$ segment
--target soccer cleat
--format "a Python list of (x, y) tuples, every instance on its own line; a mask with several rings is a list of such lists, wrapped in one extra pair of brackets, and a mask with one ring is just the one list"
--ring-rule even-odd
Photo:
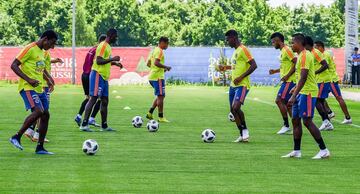
[(319, 128), (320, 131), (329, 130), (333, 130), (334, 128), (330, 121), (328, 120), (324, 120), (322, 124)]
[(81, 125), (81, 118), (78, 116), (76, 116), (74, 120), (75, 120), (75, 121), (80, 128)]
[(237, 139), (232, 142), (237, 143), (244, 141), (243, 140), (243, 139), (241, 135), (237, 138)]
[(347, 119), (345, 118), (342, 123), (343, 124), (352, 124), (352, 119), (350, 118), (351, 119)]
[(301, 151), (299, 150), (294, 150), (292, 151), (288, 154), (281, 156), (283, 158), (301, 158)]
[(168, 123), (171, 122), (164, 117), (160, 117), (158, 120), (158, 122), (164, 123)]
[(112, 132), (110, 131), (115, 131), (117, 130), (110, 128), (112, 127), (103, 128), (101, 127), (100, 131), (107, 132), (105, 131)]
[(40, 149), (42, 150), (36, 150), (35, 153), (41, 155), (54, 155), (54, 153), (52, 152), (50, 152), (44, 149)]
[(153, 120), (153, 117), (152, 113), (148, 112), (146, 116), (147, 119), (152, 120)]
[(90, 129), (89, 125), (85, 125), (87, 126), (80, 126), (80, 128), (78, 128), (82, 131), (87, 132), (92, 132), (94, 131)]
[(323, 149), (325, 150), (321, 150), (313, 157), (311, 158), (313, 159), (325, 159), (330, 157), (330, 151), (327, 149)]
[(332, 113), (328, 114), (329, 119), (331, 119), (335, 117), (335, 113), (334, 112), (330, 112)]
[[(39, 138), (39, 132), (34, 132), (34, 134), (31, 140), (34, 142), (37, 142)], [(48, 143), (50, 141), (46, 138), (45, 137), (44, 142)]]
[(249, 141), (249, 133), (248, 129), (243, 129), (242, 132), (242, 142), (246, 142), (245, 143)]
[(284, 126), (276, 133), (280, 135), (281, 135), (291, 131), (292, 130), (288, 127)]
[(89, 120), (89, 123), (88, 124), (93, 126), (96, 127), (100, 127), (101, 125), (95, 122), (97, 121), (93, 120)]
[(15, 147), (21, 150), (23, 150), (23, 148), (19, 140), (13, 137), (12, 136), (9, 140), (10, 143)]
[(31, 140), (32, 140), (32, 138), (34, 134), (34, 130), (30, 128), (28, 128), (24, 134), (25, 136)]

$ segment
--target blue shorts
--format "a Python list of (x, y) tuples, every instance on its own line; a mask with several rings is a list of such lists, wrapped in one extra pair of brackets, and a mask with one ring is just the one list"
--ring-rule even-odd
[(335, 97), (337, 97), (342, 96), (340, 88), (338, 82), (331, 82), (330, 85), (330, 90)]
[(318, 83), (318, 98), (323, 99), (329, 98), (328, 97), (330, 90), (330, 82), (325, 82), (327, 83)]
[(149, 81), (150, 85), (154, 88), (154, 94), (157, 96), (165, 96), (165, 81), (164, 79), (160, 79), (156, 81), (155, 80), (151, 80)]
[(292, 82), (283, 82), (281, 85), (280, 90), (279, 88), (278, 94), (277, 96), (286, 101), (288, 101), (289, 100), (291, 96), (290, 91), (294, 88), (296, 84)]
[(38, 93), (32, 90), (24, 91), (26, 90), (22, 90), (21, 89), (20, 94), (24, 101), (25, 107), (26, 111), (27, 110), (37, 107), (44, 111), (49, 109), (49, 106), (47, 98), (45, 93)]
[(92, 70), (90, 74), (90, 86), (89, 88), (90, 92), (90, 96), (101, 97), (107, 97), (109, 94), (109, 88), (108, 81), (104, 80), (101, 75), (97, 72), (93, 70)]
[(296, 102), (293, 104), (292, 108), (292, 112), (293, 118), (308, 118), (308, 117), (312, 118), (314, 115), (314, 110), (317, 98), (310, 95), (299, 94), (296, 98)]
[(229, 92), (229, 102), (231, 107), (233, 103), (235, 101), (240, 101), (241, 104), (244, 104), (245, 99), (249, 91), (245, 86), (241, 86), (237, 87), (230, 87)]

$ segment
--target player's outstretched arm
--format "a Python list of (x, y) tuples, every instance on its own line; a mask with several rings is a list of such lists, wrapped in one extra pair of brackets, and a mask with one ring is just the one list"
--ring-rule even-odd
[(23, 79), (27, 82), (34, 87), (38, 86), (39, 85), (39, 81), (37, 80), (32, 79), (27, 76), (27, 75), (23, 73), (21, 69), (18, 67), (22, 64), (21, 63), (18, 59), (15, 59), (12, 64), (11, 67), (11, 68), (15, 74), (19, 76), (19, 77)]
[(272, 74), (280, 73), (280, 69), (270, 69), (269, 71), (269, 75), (274, 75)]
[(157, 66), (157, 67), (165, 69), (166, 71), (170, 71), (171, 69), (171, 67), (167, 66), (164, 65), (160, 63), (160, 59), (156, 59), (155, 62), (155, 66)]
[(280, 80), (283, 81), (287, 81), (295, 72), (295, 66), (297, 62), (297, 58), (296, 57), (291, 60), (293, 64), (290, 70), (287, 75), (286, 75)]
[(99, 65), (103, 65), (113, 62), (120, 61), (120, 57), (118, 56), (113, 57), (113, 58), (106, 59), (102, 58), (104, 57), (98, 56), (96, 58), (96, 63)]
[(62, 59), (60, 58), (54, 58), (56, 59), (51, 59), (51, 63), (64, 63)]
[(317, 74), (321, 73), (327, 69), (328, 69), (329, 66), (327, 62), (325, 61), (327, 60), (323, 60), (319, 63), (322, 65), (321, 68), (320, 68), (314, 73)]

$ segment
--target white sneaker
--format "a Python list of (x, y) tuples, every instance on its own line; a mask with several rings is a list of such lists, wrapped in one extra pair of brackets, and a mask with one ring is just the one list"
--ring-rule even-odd
[(288, 131), (292, 131), (291, 130), (289, 127), (284, 126), (276, 133), (280, 135), (287, 133)]
[(347, 119), (345, 118), (342, 123), (343, 124), (352, 124), (352, 119), (350, 118), (351, 119)]
[(301, 158), (301, 151), (299, 150), (294, 150), (292, 151), (288, 154), (281, 156), (283, 158)]
[(94, 131), (90, 129), (89, 125), (85, 125), (87, 126), (80, 126), (80, 128), (78, 128), (82, 131), (87, 132), (92, 132)]
[(329, 119), (331, 119), (335, 117), (335, 113), (333, 112), (329, 114), (328, 115)]
[[(37, 142), (39, 138), (39, 133), (38, 132), (34, 132), (34, 134), (32, 138), (33, 143), (34, 142)], [(45, 137), (44, 142), (48, 143), (50, 141), (46, 138)]]
[(325, 150), (321, 150), (313, 157), (311, 158), (313, 159), (325, 159), (330, 157), (330, 151), (327, 149), (323, 149)]
[(34, 134), (34, 130), (30, 128), (28, 128), (24, 134), (25, 136), (31, 140), (32, 140), (32, 138)]
[(241, 135), (237, 138), (237, 139), (232, 142), (237, 143), (242, 142), (243, 139)]
[(328, 120), (324, 120), (322, 124), (319, 128), (320, 131), (327, 130), (333, 130), (334, 128), (330, 121)]

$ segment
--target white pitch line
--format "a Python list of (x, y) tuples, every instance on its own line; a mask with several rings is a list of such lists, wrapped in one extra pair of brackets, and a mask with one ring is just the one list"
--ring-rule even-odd
[[(251, 100), (265, 104), (275, 107), (276, 105), (275, 103), (271, 103), (267, 101), (259, 100), (261, 99), (254, 97), (256, 98), (248, 98)], [(351, 126), (355, 127), (360, 128), (360, 125), (352, 124), (348, 124)], [(335, 121), (340, 124), (342, 123), (342, 122), (336, 119), (330, 119), (334, 121)]]

